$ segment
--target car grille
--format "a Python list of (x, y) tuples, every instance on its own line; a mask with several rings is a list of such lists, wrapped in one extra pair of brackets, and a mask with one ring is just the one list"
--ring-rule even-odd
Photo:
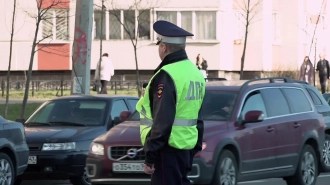
[(119, 160), (122, 161), (143, 161), (145, 158), (145, 154), (143, 150), (136, 153), (136, 155), (133, 154), (136, 152), (133, 152), (142, 148), (142, 146), (117, 146), (113, 147), (109, 147), (108, 150), (109, 159), (113, 160), (117, 160), (122, 157), (126, 155), (128, 155), (128, 153), (132, 154), (128, 156), (123, 159)]

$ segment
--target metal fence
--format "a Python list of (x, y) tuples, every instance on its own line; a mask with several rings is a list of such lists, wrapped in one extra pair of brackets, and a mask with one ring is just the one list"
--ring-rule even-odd
[[(57, 91), (57, 97), (59, 94), (63, 95), (63, 91), (69, 91), (71, 88), (71, 80), (33, 80), (30, 82), (30, 86), (29, 90), (32, 91), (32, 96), (34, 92), (43, 91)], [(111, 80), (108, 84), (107, 86), (109, 90), (115, 91), (115, 95), (119, 91), (137, 91), (137, 82), (135, 81), (127, 81)], [(10, 81), (9, 86), (9, 90), (12, 91), (24, 91), (25, 89), (26, 81), (24, 80), (17, 80), (15, 81)], [(1, 80), (1, 86), (2, 96), (4, 96), (6, 90), (5, 90), (7, 85), (5, 80)], [(143, 81), (139, 82), (141, 83), (140, 87), (142, 87), (142, 84), (148, 81)], [(94, 83), (94, 81), (90, 82), (91, 86), (91, 90)]]

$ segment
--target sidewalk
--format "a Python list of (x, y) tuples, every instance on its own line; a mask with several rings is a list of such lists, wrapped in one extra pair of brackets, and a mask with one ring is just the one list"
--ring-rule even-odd
[[(49, 99), (30, 99), (29, 98), (28, 103), (42, 103), (48, 100)], [(9, 104), (22, 104), (23, 100), (21, 99), (9, 99)], [(0, 104), (5, 104), (6, 100), (7, 99), (0, 98)]]

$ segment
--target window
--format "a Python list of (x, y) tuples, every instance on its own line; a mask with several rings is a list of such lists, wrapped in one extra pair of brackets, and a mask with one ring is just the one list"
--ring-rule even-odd
[(279, 13), (273, 13), (272, 16), (272, 25), (273, 29), (272, 27), (273, 33), (273, 42), (279, 42), (280, 40), (280, 18)]
[[(102, 39), (105, 39), (106, 37), (106, 24), (105, 26), (106, 20), (105, 22), (106, 18), (104, 13), (103, 16), (103, 20), (101, 23), (102, 17), (102, 12), (98, 10), (95, 10), (94, 13), (94, 39), (100, 39), (101, 37), (101, 32), (102, 32)], [(102, 27), (102, 31), (101, 31), (101, 27)]]
[(226, 92), (206, 91), (205, 94), (202, 107), (202, 111), (201, 113), (203, 117), (203, 120), (226, 120), (232, 116), (232, 113), (236, 99), (237, 94), (233, 92)]
[(311, 104), (310, 103), (304, 92), (300, 89), (290, 88), (283, 88), (283, 91), (291, 106), (293, 110), (292, 109), (292, 113), (300, 113), (310, 111), (312, 110)]
[(120, 23), (121, 16), (121, 12), (120, 10), (114, 11), (116, 10), (111, 10), (109, 13), (109, 38), (112, 39), (121, 39), (121, 21)]
[(244, 118), (245, 114), (250, 111), (255, 110), (262, 111), (264, 114), (265, 118), (267, 117), (267, 113), (265, 105), (261, 95), (259, 92), (254, 92), (250, 94), (249, 95), (245, 102), (242, 110), (241, 113), (242, 118)]
[(308, 14), (309, 13), (304, 13), (304, 17), (302, 27), (302, 29), (304, 37), (304, 41), (306, 44), (309, 40), (309, 38), (310, 20), (311, 22), (310, 17)]
[(50, 123), (53, 125), (60, 124), (64, 125), (72, 123), (84, 124), (89, 126), (102, 125), (104, 118), (104, 112), (107, 106), (107, 101), (99, 100), (74, 100), (58, 100), (45, 104), (32, 115), (26, 122), (33, 122)]
[(320, 100), (318, 96), (313, 90), (309, 89), (307, 89), (307, 90), (313, 101), (314, 105), (322, 105), (322, 101)]
[(123, 111), (127, 111), (128, 109), (128, 108), (125, 102), (123, 101), (125, 100), (117, 100), (113, 102), (112, 109), (110, 114), (112, 119), (114, 120), (117, 116), (117, 118), (119, 117), (121, 112)]
[(68, 16), (69, 10), (67, 9), (50, 9), (48, 10), (47, 10), (43, 18), (42, 25), (42, 37), (43, 39), (62, 40), (68, 40), (69, 36), (69, 21)]
[(138, 111), (134, 111), (130, 117), (129, 117), (128, 121), (140, 121), (140, 115)]
[[(116, 10), (110, 10), (109, 13), (109, 22), (105, 22), (109, 27), (109, 39), (113, 40), (126, 39), (134, 39), (138, 33), (139, 39), (145, 40), (149, 40), (150, 38), (150, 10)], [(138, 28), (138, 30), (135, 29)]]
[(131, 108), (133, 108), (133, 111), (135, 111), (136, 105), (139, 100), (133, 99), (128, 99), (128, 103), (130, 104)]
[(274, 88), (270, 88), (268, 89), (263, 89), (262, 88), (261, 93), (263, 97), (267, 108), (268, 114), (269, 117), (273, 117), (278, 116), (291, 114), (289, 106), (287, 101), (284, 96), (284, 95), (280, 89)]
[(174, 11), (158, 11), (156, 12), (157, 20), (165, 20), (173, 23), (176, 24), (186, 30), (193, 33), (195, 36), (191, 38), (187, 38), (189, 39), (200, 40), (216, 40), (216, 18), (217, 16), (216, 11), (178, 11), (180, 12)]
[(234, 37), (235, 41), (237, 39), (243, 39), (245, 30), (244, 28), (245, 20), (244, 16), (244, 12), (240, 11), (234, 11), (234, 27), (233, 31), (234, 33)]

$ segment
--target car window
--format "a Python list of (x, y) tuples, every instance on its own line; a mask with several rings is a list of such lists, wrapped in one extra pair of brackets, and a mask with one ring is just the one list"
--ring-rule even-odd
[(103, 125), (104, 113), (108, 104), (108, 102), (104, 100), (57, 100), (45, 104), (40, 107), (37, 111), (32, 114), (26, 122), (27, 123), (32, 122), (51, 123), (55, 125), (58, 124), (65, 125), (66, 122), (69, 126), (69, 123), (73, 123), (84, 124), (88, 126), (92, 126)]
[(307, 90), (313, 101), (314, 105), (322, 105), (322, 101), (320, 100), (318, 96), (313, 90), (309, 89), (307, 89)]
[(258, 91), (256, 91), (254, 92), (249, 94), (246, 100), (245, 101), (244, 105), (242, 109), (241, 114), (241, 115), (243, 119), (245, 115), (248, 111), (259, 110), (257, 111), (262, 111), (264, 114), (265, 119), (267, 116), (267, 111), (265, 105), (265, 104), (261, 95)]
[(323, 94), (323, 96), (328, 104), (330, 105), (330, 94)]
[(268, 117), (272, 117), (284, 115), (287, 115), (291, 113), (289, 105), (282, 92), (279, 88), (266, 88), (268, 89), (264, 89), (260, 90), (261, 93), (265, 103), (267, 109)]
[(113, 120), (120, 117), (120, 113), (123, 111), (128, 111), (128, 108), (124, 100), (117, 100), (113, 102), (112, 108), (110, 113), (111, 117)]
[(295, 88), (282, 88), (282, 89), (290, 104), (293, 110), (292, 109), (292, 113), (298, 113), (310, 111), (312, 110), (312, 107), (307, 97), (303, 91), (303, 90)]
[(236, 100), (237, 93), (228, 91), (229, 92), (220, 91), (222, 92), (214, 91), (206, 91), (205, 94), (202, 106), (202, 110), (201, 113), (203, 117), (203, 120), (226, 120), (230, 118), (232, 114), (233, 107)]
[(130, 117), (129, 117), (128, 121), (140, 121), (140, 115), (138, 111), (134, 111)]
[(132, 109), (132, 111), (135, 111), (136, 107), (136, 105), (139, 100), (135, 99), (129, 99), (127, 100)]

